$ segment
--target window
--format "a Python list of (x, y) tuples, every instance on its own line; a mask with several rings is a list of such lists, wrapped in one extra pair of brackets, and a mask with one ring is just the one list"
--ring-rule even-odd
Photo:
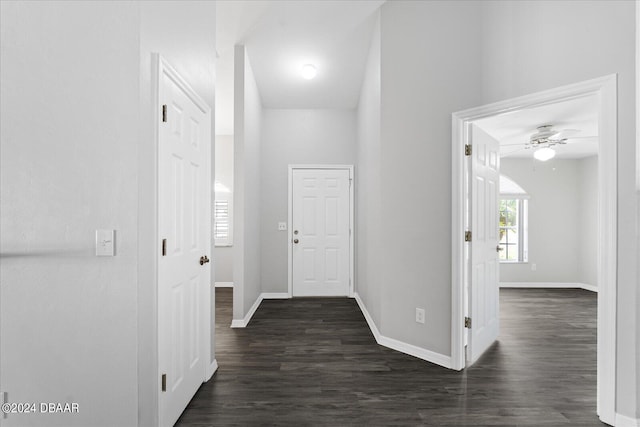
[(527, 262), (528, 258), (528, 195), (516, 182), (501, 174), (500, 179), (499, 223), (499, 258), (500, 262), (509, 263)]
[(232, 200), (233, 194), (228, 188), (216, 182), (216, 188), (214, 206), (214, 223), (213, 232), (215, 244), (217, 246), (232, 246)]
[(228, 239), (229, 235), (230, 226), (229, 221), (229, 202), (226, 200), (215, 200), (215, 222), (214, 237), (217, 241), (222, 240)]
[(502, 262), (527, 262), (526, 225), (527, 207), (528, 201), (524, 199), (501, 199), (499, 203), (499, 260)]

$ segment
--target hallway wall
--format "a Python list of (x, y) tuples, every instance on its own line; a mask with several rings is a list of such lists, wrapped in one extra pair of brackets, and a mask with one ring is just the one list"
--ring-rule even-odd
[[(128, 426), (157, 424), (158, 367), (154, 360), (156, 312), (154, 271), (157, 252), (153, 211), (155, 204), (154, 109), (151, 104), (152, 52), (160, 52), (210, 106), (214, 105), (215, 4), (172, 2), (1, 2), (0, 7), (1, 72), (0, 189), (2, 196), (0, 227), (2, 260), (0, 266), (1, 340), (1, 386), (10, 402), (78, 402), (80, 413), (9, 415), (2, 425)], [(95, 229), (115, 229), (115, 257), (95, 257)]]
[(356, 115), (354, 110), (307, 110), (285, 109), (264, 109), (261, 160), (261, 266), (262, 292), (273, 293), (288, 293), (287, 257), (288, 245), (286, 231), (278, 231), (278, 222), (288, 222), (288, 164), (356, 164)]
[[(134, 4), (1, 2), (1, 145), (0, 191), (2, 195), (1, 237), (1, 355), (2, 389), (12, 402), (78, 402), (80, 414), (10, 414), (2, 425), (134, 425), (137, 419), (137, 332), (135, 327), (137, 314), (137, 151), (139, 94), (138, 6)], [(116, 229), (116, 257), (95, 257), (95, 230), (99, 228)], [(89, 108), (99, 100), (100, 108)], [(111, 120), (103, 119), (108, 110)]]
[(245, 46), (239, 45), (235, 47), (234, 104), (234, 229), (233, 268), (234, 290), (233, 317), (234, 321), (242, 321), (262, 292), (260, 268), (261, 262), (260, 241), (261, 207), (260, 203), (262, 188), (261, 178), (262, 129), (262, 102), (247, 52)]
[(355, 290), (376, 325), (380, 324), (380, 314), (382, 302), (380, 296), (382, 285), (382, 269), (385, 263), (382, 257), (381, 236), (382, 225), (381, 218), (381, 161), (381, 142), (380, 138), (381, 108), (381, 47), (380, 14), (378, 11), (369, 51), (357, 112), (357, 123), (358, 127), (357, 138), (356, 201), (355, 266), (356, 270), (355, 281)]
[[(446, 357), (451, 353), (451, 113), (478, 105), (480, 101), (480, 77), (477, 66), (481, 61), (480, 24), (481, 1), (431, 1), (425, 2), (395, 1), (385, 3), (381, 10), (381, 224), (381, 249), (383, 254), (380, 331), (383, 335)], [(426, 324), (415, 323), (415, 308), (425, 308)]]

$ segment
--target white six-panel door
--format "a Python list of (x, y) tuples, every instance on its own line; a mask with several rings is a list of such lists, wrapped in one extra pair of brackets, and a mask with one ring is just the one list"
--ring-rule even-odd
[(186, 87), (184, 82), (167, 66), (161, 67), (159, 72), (158, 183), (158, 223), (159, 227), (158, 290), (158, 303), (159, 387), (160, 425), (172, 427), (204, 380), (207, 361), (203, 358), (206, 337), (203, 333), (208, 317), (205, 313), (211, 263), (201, 262), (201, 257), (210, 255), (211, 181), (210, 163), (211, 143), (211, 118), (210, 109)]
[(292, 173), (292, 287), (292, 296), (348, 296), (350, 287), (350, 171), (346, 169), (294, 169)]
[(471, 320), (468, 344), (467, 363), (472, 364), (480, 357), (497, 338), (499, 333), (499, 265), (497, 248), (499, 240), (498, 225), (499, 165), (499, 143), (479, 128), (472, 126), (471, 185), (472, 233), (471, 250), (471, 282), (469, 287), (470, 299), (469, 311)]

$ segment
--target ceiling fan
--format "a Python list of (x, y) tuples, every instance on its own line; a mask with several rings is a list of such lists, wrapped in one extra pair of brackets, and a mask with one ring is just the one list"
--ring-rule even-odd
[(557, 130), (550, 124), (546, 124), (537, 127), (536, 132), (531, 135), (528, 141), (521, 143), (504, 145), (501, 147), (518, 146), (522, 146), (522, 148), (506, 154), (507, 155), (523, 150), (534, 149), (533, 156), (536, 160), (547, 161), (555, 157), (556, 152), (552, 147), (558, 145), (564, 145), (575, 141), (572, 141), (579, 138), (594, 138), (590, 136), (575, 136), (581, 132), (577, 129), (569, 129)]

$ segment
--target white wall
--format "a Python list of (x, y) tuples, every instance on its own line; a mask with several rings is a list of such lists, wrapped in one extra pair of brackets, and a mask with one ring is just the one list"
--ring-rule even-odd
[(261, 210), (261, 272), (263, 292), (288, 292), (287, 259), (287, 231), (278, 231), (277, 222), (288, 222), (288, 164), (355, 164), (356, 130), (356, 115), (354, 110), (297, 110), (265, 109), (263, 115), (261, 162), (261, 183), (262, 187)]
[[(1, 191), (2, 195), (1, 242), (2, 387), (11, 402), (79, 402), (80, 413), (63, 415), (10, 415), (2, 425), (135, 425), (137, 418), (137, 339), (136, 322), (137, 194), (138, 78), (138, 9), (137, 4), (1, 2), (1, 122)], [(102, 259), (93, 255), (96, 228), (116, 228), (117, 256)]]
[[(480, 104), (480, 75), (478, 71), (480, 60), (480, 2), (463, 2), (431, 1), (425, 2), (396, 1), (384, 3), (381, 10), (381, 222), (382, 282), (380, 332), (385, 336), (444, 355), (450, 355), (451, 327), (451, 113)], [(426, 310), (426, 324), (415, 323), (415, 310), (418, 306)]]
[(380, 232), (381, 228), (381, 180), (380, 111), (381, 106), (380, 43), (380, 17), (378, 12), (372, 36), (357, 112), (357, 122), (358, 128), (357, 139), (356, 196), (356, 225), (355, 244), (356, 290), (376, 325), (380, 324), (382, 273), (383, 262)]
[[(233, 192), (233, 164), (234, 154), (233, 135), (216, 135), (216, 153), (215, 160), (216, 164), (215, 173), (215, 180), (225, 186)], [(216, 273), (215, 282), (233, 282), (233, 248), (229, 246), (216, 246), (214, 252), (214, 258)], [(232, 229), (233, 227), (233, 219), (232, 221)]]
[(578, 195), (578, 215), (577, 220), (579, 245), (578, 252), (578, 283), (586, 284), (594, 287), (598, 286), (597, 270), (598, 236), (598, 156), (592, 156), (578, 160), (578, 182), (579, 186)]
[(260, 209), (261, 191), (262, 109), (261, 99), (245, 47), (240, 45), (235, 47), (234, 102), (234, 225), (233, 276), (234, 281), (233, 310), (233, 320), (242, 320), (262, 292), (260, 272), (261, 259), (260, 246), (260, 235), (261, 213)]
[[(583, 195), (584, 190), (582, 160), (564, 160), (554, 159), (543, 163), (530, 158), (502, 158), (501, 163), (501, 173), (512, 179), (522, 187), (529, 196), (529, 228), (528, 263), (515, 264), (505, 263), (500, 264), (500, 282), (530, 282), (581, 283), (581, 276), (582, 254), (592, 250), (597, 238), (597, 226), (587, 230), (582, 227), (591, 225), (589, 220), (597, 217), (597, 204), (589, 206)], [(597, 197), (597, 179), (589, 182)], [(536, 264), (536, 270), (532, 271), (532, 264)], [(588, 207), (592, 212), (583, 211)], [(584, 247), (591, 243), (589, 250)]]
[(215, 249), (216, 277), (215, 282), (218, 283), (222, 282), (227, 283), (234, 282), (233, 278), (234, 252), (233, 245), (228, 247), (216, 247)]
[[(80, 414), (9, 416), (2, 425), (127, 426), (156, 424), (157, 366), (153, 362), (155, 339), (155, 284), (152, 273), (157, 246), (146, 246), (153, 238), (153, 156), (146, 157), (153, 149), (151, 97), (151, 51), (161, 51), (207, 102), (213, 105), (213, 49), (215, 42), (215, 4), (193, 3), (186, 6), (170, 1), (150, 5), (144, 2), (1, 2), (1, 10), (1, 189), (2, 194), (0, 287), (2, 340), (0, 389), (8, 393), (8, 401), (79, 402)], [(94, 257), (94, 233), (97, 228), (116, 229), (116, 257)], [(166, 34), (167, 25), (178, 33)]]

